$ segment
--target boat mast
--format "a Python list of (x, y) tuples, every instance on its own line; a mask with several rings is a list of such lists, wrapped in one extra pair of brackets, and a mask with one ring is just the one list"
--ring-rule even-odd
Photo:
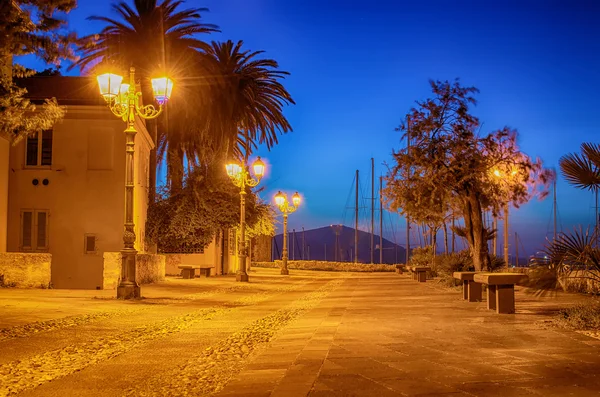
[(380, 181), (379, 197), (380, 205), (380, 224), (379, 226), (380, 242), (379, 246), (380, 250), (380, 258), (379, 260), (381, 265), (383, 262), (383, 236), (382, 238), (383, 230), (383, 208), (382, 187), (382, 177), (381, 175), (379, 179)]
[(554, 228), (553, 233), (553, 240), (556, 241), (557, 235), (557, 207), (556, 186), (556, 177), (554, 178), (553, 187), (553, 224)]
[(374, 182), (374, 158), (371, 158), (371, 215), (371, 236), (370, 249), (371, 249), (370, 256), (370, 263), (373, 264), (374, 262), (374, 211), (375, 207)]
[(355, 239), (354, 259), (354, 263), (358, 263), (358, 224), (359, 202), (359, 170), (356, 170), (356, 181), (355, 204), (355, 236), (354, 241)]
[[(405, 259), (405, 263), (408, 264), (410, 255), (410, 218), (408, 212), (406, 212), (406, 242)], [(407, 139), (407, 155), (410, 156), (410, 126), (411, 128), (410, 118), (408, 118)], [(407, 171), (407, 177), (410, 177), (410, 165)]]

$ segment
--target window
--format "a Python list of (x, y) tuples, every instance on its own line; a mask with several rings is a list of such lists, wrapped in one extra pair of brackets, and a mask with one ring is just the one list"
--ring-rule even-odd
[(85, 234), (84, 237), (84, 250), (85, 254), (96, 254), (97, 251), (96, 246), (96, 235), (94, 234)]
[(33, 135), (26, 138), (26, 166), (50, 166), (52, 163), (52, 152), (53, 130), (45, 130), (41, 133), (36, 133)]
[(48, 251), (48, 216), (49, 214), (47, 210), (23, 210), (21, 213), (21, 231), (20, 235), (21, 239), (21, 251)]

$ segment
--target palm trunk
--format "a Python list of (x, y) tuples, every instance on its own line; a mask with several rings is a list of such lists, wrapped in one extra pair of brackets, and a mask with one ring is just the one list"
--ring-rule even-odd
[(444, 251), (447, 256), (449, 254), (448, 237), (447, 224), (444, 222), (443, 226), (444, 240)]

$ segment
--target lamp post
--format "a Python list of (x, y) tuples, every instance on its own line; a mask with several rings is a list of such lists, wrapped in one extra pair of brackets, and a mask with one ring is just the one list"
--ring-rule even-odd
[(129, 73), (129, 84), (122, 83), (124, 77), (111, 73), (106, 73), (97, 77), (100, 93), (114, 115), (122, 119), (128, 125), (125, 129), (125, 222), (123, 236), (123, 248), (121, 252), (121, 276), (117, 290), (117, 298), (126, 299), (139, 298), (141, 294), (139, 285), (135, 280), (136, 264), (135, 233), (135, 226), (133, 219), (134, 198), (133, 193), (134, 183), (133, 179), (134, 165), (133, 157), (135, 146), (135, 136), (138, 132), (135, 128), (135, 115), (144, 119), (154, 119), (162, 112), (164, 103), (170, 98), (174, 82), (166, 77), (152, 79), (152, 89), (159, 106), (157, 110), (152, 104), (144, 105), (140, 103), (141, 92), (135, 92), (135, 68), (130, 68)]
[(301, 200), (300, 196), (297, 191), (292, 197), (293, 205), (290, 205), (286, 195), (280, 191), (275, 195), (275, 202), (281, 212), (283, 216), (283, 238), (282, 261), (281, 275), (289, 275), (289, 271), (287, 265), (288, 256), (287, 241), (287, 219), (289, 214), (295, 212), (298, 208), (300, 204)]
[(123, 77), (117, 74), (105, 73), (97, 77), (100, 92), (113, 114), (122, 119), (128, 125), (124, 131), (126, 136), (126, 158), (125, 167), (126, 171), (125, 186), (125, 215), (123, 241), (121, 275), (119, 285), (117, 289), (117, 298), (126, 299), (139, 298), (141, 294), (140, 287), (136, 281), (136, 256), (137, 252), (134, 245), (136, 240), (134, 220), (134, 152), (136, 130), (135, 125), (135, 115), (144, 119), (153, 119), (159, 116), (163, 109), (163, 105), (170, 97), (174, 83), (166, 77), (152, 79), (152, 84), (154, 95), (159, 105), (157, 110), (153, 104), (144, 105), (140, 103), (141, 92), (136, 92), (135, 79), (135, 70), (132, 66), (130, 70), (130, 77), (129, 84), (122, 84)]
[(240, 240), (238, 252), (238, 271), (236, 275), (236, 281), (241, 282), (248, 282), (248, 275), (246, 271), (246, 259), (247, 255), (245, 237), (245, 207), (246, 186), (253, 187), (257, 186), (264, 174), (265, 169), (265, 165), (261, 160), (259, 156), (252, 166), (256, 178), (252, 178), (245, 163), (241, 166), (234, 162), (228, 163), (226, 166), (227, 173), (234, 185), (240, 188)]
[[(504, 235), (503, 242), (504, 260), (506, 265), (506, 269), (509, 270), (509, 249), (508, 245), (509, 227), (509, 200), (507, 199), (504, 206), (504, 229), (503, 231)], [(504, 176), (502, 172), (496, 169), (493, 173), (495, 177), (501, 178), (505, 180)], [(514, 177), (518, 173), (514, 169), (509, 175)]]

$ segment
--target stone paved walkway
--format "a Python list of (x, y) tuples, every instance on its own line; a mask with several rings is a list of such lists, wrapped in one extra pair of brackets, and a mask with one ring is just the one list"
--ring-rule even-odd
[(143, 288), (144, 300), (128, 303), (111, 299), (115, 291), (81, 291), (0, 289), (0, 396), (182, 396), (187, 395), (256, 396), (600, 396), (600, 340), (549, 326), (546, 321), (552, 310), (586, 298), (570, 295), (542, 299), (517, 291), (517, 314), (499, 315), (486, 309), (486, 303), (468, 303), (461, 300), (461, 294), (429, 282), (422, 284), (393, 273), (359, 274), (292, 271), (292, 277), (281, 278), (274, 269), (253, 269), (250, 284), (238, 284), (230, 277), (188, 280), (175, 279)]

